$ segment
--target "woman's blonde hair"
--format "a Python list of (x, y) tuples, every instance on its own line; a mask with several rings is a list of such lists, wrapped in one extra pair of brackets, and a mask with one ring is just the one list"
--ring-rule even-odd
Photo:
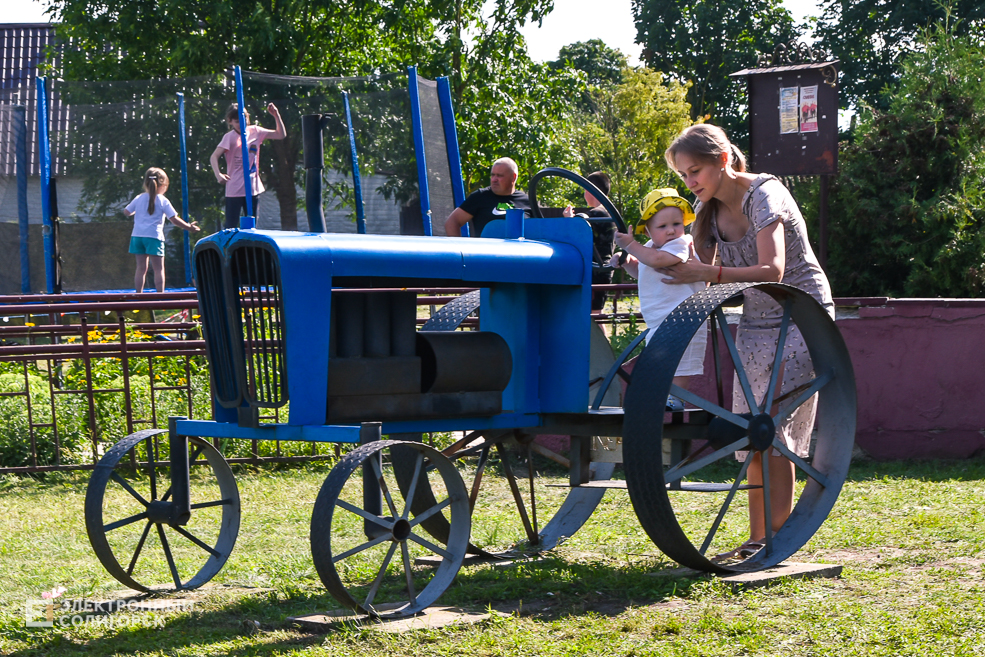
[[(709, 124), (697, 124), (689, 127), (682, 131), (665, 151), (665, 159), (672, 170), (677, 171), (676, 160), (681, 153), (687, 155), (698, 161), (718, 164), (722, 153), (728, 153), (728, 165), (737, 172), (746, 172), (746, 160), (741, 151), (730, 142), (724, 130), (720, 127)], [(696, 245), (711, 248), (715, 247), (711, 234), (710, 218), (717, 209), (720, 202), (713, 198), (706, 203), (702, 203), (697, 213), (696, 219), (691, 229), (691, 234)]]
[(152, 214), (154, 211), (156, 200), (159, 190), (168, 186), (169, 182), (167, 174), (161, 168), (151, 167), (145, 173), (143, 184), (143, 188), (148, 194), (148, 213)]

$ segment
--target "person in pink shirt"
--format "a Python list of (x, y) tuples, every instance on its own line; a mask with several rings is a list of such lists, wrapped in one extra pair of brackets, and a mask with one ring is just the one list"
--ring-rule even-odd
[[(225, 215), (224, 228), (238, 228), (241, 216), (245, 214), (247, 208), (242, 159), (242, 144), (239, 126), (238, 104), (233, 103), (226, 112), (225, 119), (229, 129), (209, 159), (217, 181), (225, 186)], [(286, 129), (278, 110), (274, 104), (269, 103), (266, 110), (275, 119), (276, 129), (272, 130), (255, 125), (250, 125), (250, 114), (244, 111), (247, 126), (246, 130), (251, 182), (253, 212), (257, 215), (258, 197), (264, 190), (258, 171), (259, 151), (261, 143), (267, 139), (278, 140), (286, 137)], [(223, 155), (226, 160), (226, 173), (222, 173), (219, 167), (219, 159)]]

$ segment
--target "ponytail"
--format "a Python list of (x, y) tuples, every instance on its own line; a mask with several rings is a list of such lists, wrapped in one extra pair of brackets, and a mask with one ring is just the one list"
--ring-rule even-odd
[(143, 186), (148, 195), (148, 205), (147, 210), (148, 214), (153, 214), (155, 207), (158, 190), (167, 186), (169, 182), (167, 174), (161, 168), (152, 167), (147, 170), (144, 177)]
[[(698, 124), (686, 128), (671, 144), (665, 152), (665, 159), (672, 170), (677, 171), (675, 161), (679, 154), (686, 154), (697, 160), (717, 164), (722, 153), (729, 153), (728, 165), (737, 172), (746, 172), (746, 160), (741, 150), (729, 141), (724, 131), (720, 127), (709, 124)], [(695, 220), (691, 227), (691, 234), (696, 248), (716, 249), (717, 245), (712, 237), (711, 218), (719, 209), (720, 201), (713, 197), (706, 203), (702, 203), (698, 206)]]

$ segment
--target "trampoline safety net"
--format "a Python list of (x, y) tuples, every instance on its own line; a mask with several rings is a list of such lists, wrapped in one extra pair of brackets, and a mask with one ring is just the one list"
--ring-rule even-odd
[[(186, 251), (198, 239), (222, 228), (225, 207), (224, 190), (211, 169), (210, 158), (227, 130), (224, 115), (237, 96), (232, 73), (222, 75), (164, 80), (117, 82), (83, 82), (49, 81), (51, 172), (51, 213), (56, 225), (56, 249), (61, 291), (133, 290), (134, 256), (127, 252), (133, 223), (121, 210), (139, 193), (146, 168), (159, 166), (169, 175), (170, 185), (165, 194), (181, 217), (198, 223), (203, 232), (189, 234), (166, 222), (166, 287), (186, 287), (191, 280)], [(288, 132), (284, 140), (262, 142), (258, 168), (264, 188), (256, 209), (258, 229), (308, 230), (304, 204), (301, 117), (307, 114), (329, 115), (324, 132), (323, 207), (328, 232), (356, 233), (357, 206), (351, 156), (353, 144), (357, 153), (363, 217), (368, 234), (422, 234), (421, 209), (407, 73), (354, 78), (315, 78), (279, 76), (243, 71), (243, 91), (251, 122), (272, 130), (276, 124), (266, 109), (271, 102), (278, 108)], [(36, 112), (33, 102), (25, 109), (26, 167), (17, 168), (19, 108), (0, 102), (0, 248), (12, 256), (0, 261), (0, 294), (45, 291)], [(431, 209), (435, 234), (443, 234), (443, 220), (455, 207), (445, 135), (435, 82), (417, 77)], [(186, 185), (182, 184), (181, 132), (179, 93), (183, 95)], [(342, 92), (348, 94), (353, 138), (350, 142)], [(19, 205), (18, 189), (26, 189), (27, 209)], [(144, 289), (154, 289), (150, 272)], [(226, 172), (226, 163), (220, 156), (219, 168)]]

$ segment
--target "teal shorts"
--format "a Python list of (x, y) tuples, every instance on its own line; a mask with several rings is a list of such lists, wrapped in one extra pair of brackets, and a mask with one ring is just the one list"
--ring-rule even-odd
[(137, 237), (135, 236), (130, 239), (129, 253), (134, 254), (144, 254), (154, 256), (165, 256), (165, 244), (163, 240), (159, 240), (155, 238), (143, 237)]

